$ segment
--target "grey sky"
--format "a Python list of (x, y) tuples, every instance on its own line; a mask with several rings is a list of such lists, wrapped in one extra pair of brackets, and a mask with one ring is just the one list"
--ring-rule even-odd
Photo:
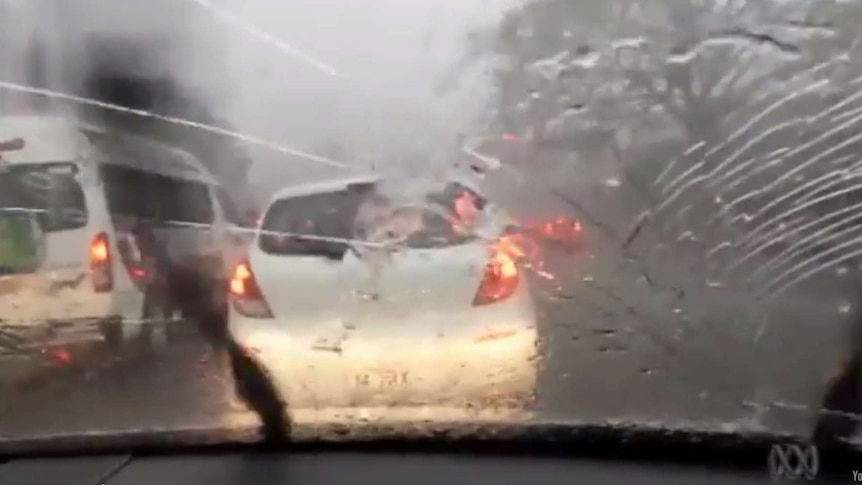
[[(232, 94), (223, 108), (243, 129), (273, 140), (311, 150), (334, 137), (374, 153), (443, 149), (443, 144), (452, 142), (455, 131), (472, 129), (490, 87), (477, 73), (464, 73), (456, 91), (440, 94), (436, 88), (453, 67), (469, 30), (497, 19), (506, 0), (417, 1), (379, 0), (293, 0), (287, 3), (262, 0), (222, 0), (219, 4), (258, 29), (284, 41), (340, 73), (337, 78), (232, 24), (221, 23), (229, 30), (226, 40), (231, 61)], [(257, 179), (308, 173), (309, 167), (300, 160), (277, 160), (277, 156), (260, 153), (261, 162), (255, 175)]]
[[(146, 2), (119, 0), (67, 0), (60, 5), (52, 0), (0, 0), (0, 5), (16, 12), (14, 25), (6, 27), (4, 37), (27, 39), (27, 30), (47, 39), (61, 31), (53, 64), (76, 64), (69, 53), (85, 45), (68, 40), (96, 33), (132, 40), (154, 38), (168, 32), (187, 37), (180, 48), (163, 49), (133, 69), (169, 71), (209, 99), (213, 108), (245, 133), (303, 150), (314, 151), (326, 143), (344, 143), (353, 155), (374, 158), (378, 168), (395, 154), (444, 159), (459, 131), (478, 131), (477, 124), (491, 90), (480, 69), (456, 74), (457, 83), (441, 83), (453, 74), (454, 66), (471, 30), (497, 21), (509, 0), (207, 0), (243, 22), (280, 40), (339, 72), (336, 77), (210, 12), (197, 0), (153, 0)], [(286, 180), (332, 175), (332, 168), (322, 168), (267, 150), (253, 150), (256, 166), (253, 176), (265, 192)], [(228, 73), (222, 68), (227, 59)]]

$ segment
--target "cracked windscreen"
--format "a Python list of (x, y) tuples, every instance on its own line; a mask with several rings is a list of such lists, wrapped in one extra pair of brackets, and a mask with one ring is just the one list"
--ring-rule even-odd
[(481, 0), (396, 2), (389, 0), (240, 0), (2, 2), (0, 6), (0, 438), (0, 448), (118, 435), (149, 442), (167, 432), (206, 432), (208, 441), (306, 440), (423, 434), (444, 428), (478, 433), (482, 426), (544, 424), (780, 436), (853, 443), (862, 406), (862, 224), (862, 53), (858, 32), (862, 3), (836, 0)]

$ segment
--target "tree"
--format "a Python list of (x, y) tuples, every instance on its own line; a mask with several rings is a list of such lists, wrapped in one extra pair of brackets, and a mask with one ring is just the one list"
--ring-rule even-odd
[[(857, 23), (862, 17), (862, 4), (837, 0), (610, 0), (598, 1), (536, 0), (506, 13), (497, 34), (478, 33), (469, 50), (472, 59), (490, 54), (494, 59), (494, 77), (498, 90), (498, 130), (520, 134), (535, 159), (543, 149), (557, 151), (562, 162), (577, 156), (594, 163), (618, 162), (658, 199), (668, 199), (681, 189), (687, 204), (719, 202), (737, 224), (760, 228), (789, 221), (773, 219), (799, 207), (800, 225), (852, 203), (862, 190), (850, 190), (858, 178), (841, 176), (858, 162), (862, 143), (853, 138), (858, 132), (853, 109), (861, 109), (858, 92), (862, 61)], [(805, 205), (826, 192), (833, 196), (821, 202)], [(659, 186), (650, 186), (663, 172), (667, 175)], [(819, 177), (832, 178), (821, 184)]]
[[(595, 139), (595, 135), (625, 128), (637, 131), (676, 131), (689, 146), (701, 142), (713, 143), (727, 135), (727, 126), (752, 113), (740, 109), (757, 107), (765, 92), (784, 85), (802, 71), (827, 57), (823, 53), (839, 44), (831, 37), (826, 43), (812, 35), (785, 40), (765, 27), (796, 17), (800, 26), (812, 15), (812, 2), (778, 2), (771, 0), (745, 0), (727, 1), (697, 0), (670, 2), (658, 0), (614, 0), (579, 2), (560, 0), (538, 0), (506, 14), (497, 41), (484, 47), (505, 60), (495, 72), (499, 90), (501, 124), (506, 130), (529, 133), (534, 142), (558, 144), (571, 149), (572, 140)], [(554, 126), (564, 124), (563, 118), (578, 119), (553, 137)], [(823, 2), (817, 2), (818, 10), (825, 8)]]

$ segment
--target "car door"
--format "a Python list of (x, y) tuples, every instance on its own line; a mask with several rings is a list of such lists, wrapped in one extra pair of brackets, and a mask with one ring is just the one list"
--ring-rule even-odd
[(356, 194), (347, 190), (313, 194), (276, 200), (266, 212), (256, 247), (251, 251), (250, 264), (263, 294), (277, 319), (286, 321), (292, 333), (318, 340), (320, 345), (335, 345), (355, 323), (353, 317), (357, 299), (361, 298), (359, 281), (365, 276), (364, 265), (354, 257), (347, 241), (350, 237), (352, 224), (358, 206)]

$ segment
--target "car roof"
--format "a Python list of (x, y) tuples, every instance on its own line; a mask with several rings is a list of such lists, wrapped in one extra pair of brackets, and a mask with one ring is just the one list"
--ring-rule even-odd
[[(187, 151), (154, 139), (121, 131), (90, 125), (82, 125), (81, 129), (89, 135), (104, 136), (112, 151), (109, 159), (99, 162), (104, 164), (117, 165), (176, 178), (198, 181), (213, 185), (219, 185), (218, 181), (202, 163), (199, 159)], [(149, 156), (124, 156), (155, 149), (160, 152), (160, 157), (156, 158)]]
[[(343, 190), (352, 185), (363, 184), (373, 184), (378, 183), (384, 180), (382, 176), (376, 175), (356, 175), (321, 181), (298, 184), (285, 187), (275, 192), (271, 199), (270, 204), (278, 200), (335, 192)], [(484, 196), (477, 184), (463, 177), (454, 177), (449, 180), (450, 183), (458, 183)]]
[[(98, 161), (104, 164), (119, 165), (182, 179), (202, 181), (209, 184), (219, 184), (215, 178), (194, 155), (188, 152), (153, 139), (99, 126), (60, 114), (29, 114), (0, 116), (0, 140), (4, 139), (23, 138), (26, 144), (22, 150), (11, 151), (3, 154), (4, 161), (16, 165), (79, 160), (82, 134), (87, 136), (92, 143), (95, 137), (103, 137), (125, 153), (112, 153), (109, 159)], [(138, 157), (121, 155), (148, 150), (158, 150), (162, 156), (158, 158), (162, 163), (153, 163), (154, 158), (150, 156)]]
[(271, 202), (278, 200), (335, 192), (343, 190), (349, 186), (357, 184), (372, 184), (380, 181), (381, 177), (374, 175), (356, 175), (358, 176), (345, 177), (323, 181), (298, 184), (285, 187), (277, 191), (271, 199)]

